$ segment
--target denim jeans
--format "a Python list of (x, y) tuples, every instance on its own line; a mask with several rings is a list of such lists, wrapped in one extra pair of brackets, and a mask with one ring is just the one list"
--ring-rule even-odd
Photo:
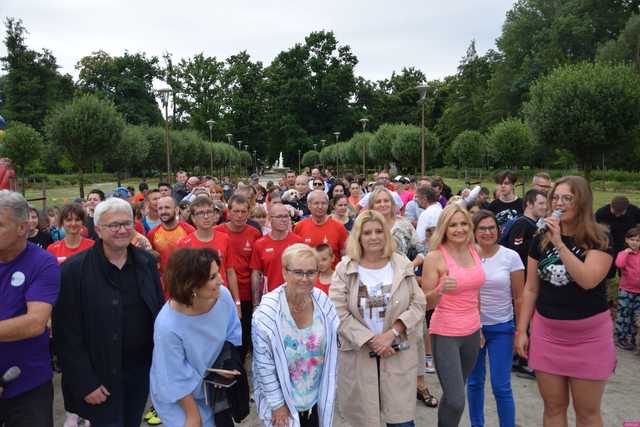
[(515, 427), (515, 407), (511, 385), (511, 371), (513, 352), (514, 321), (512, 320), (508, 322), (481, 327), (485, 338), (485, 345), (480, 351), (475, 366), (468, 379), (467, 388), (470, 422), (472, 426), (484, 426), (484, 388), (486, 373), (485, 359), (488, 351), (489, 357), (490, 377), (493, 393), (496, 401), (500, 427)]
[(399, 423), (389, 423), (388, 422), (387, 427), (415, 427), (415, 423), (412, 419), (412, 421), (410, 421)]
[(54, 395), (52, 382), (49, 381), (43, 384), (12, 398), (4, 399), (0, 399), (0, 426), (13, 427), (33, 427), (31, 426), (53, 427), (53, 395)]

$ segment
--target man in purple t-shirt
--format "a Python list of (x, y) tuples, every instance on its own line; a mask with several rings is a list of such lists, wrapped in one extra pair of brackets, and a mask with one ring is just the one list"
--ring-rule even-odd
[(59, 291), (60, 273), (56, 259), (50, 254), (33, 244), (27, 242), (28, 231), (28, 204), (19, 193), (4, 190), (0, 192), (0, 376), (14, 366), (20, 369), (20, 376), (5, 385), (0, 401), (0, 426), (34, 426), (53, 427), (53, 396), (51, 360), (49, 350), (49, 335), (47, 324)]

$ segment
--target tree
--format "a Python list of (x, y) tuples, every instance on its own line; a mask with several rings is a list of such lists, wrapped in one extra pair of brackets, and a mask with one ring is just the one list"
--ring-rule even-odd
[(584, 169), (586, 178), (590, 178), (590, 171), (603, 154), (618, 153), (622, 158), (633, 150), (634, 144), (639, 142), (637, 138), (640, 124), (640, 78), (629, 65), (611, 65), (600, 63), (582, 63), (560, 67), (534, 84), (531, 90), (531, 99), (524, 107), (526, 122), (530, 128), (535, 141), (556, 148), (565, 148), (573, 154)]
[(532, 165), (531, 162), (534, 157), (535, 149), (528, 127), (520, 119), (510, 118), (499, 123), (491, 127), (488, 133), (487, 138), (489, 146), (493, 149), (496, 155), (496, 160), (500, 162), (503, 167), (510, 168), (519, 168), (527, 164)]
[(314, 150), (312, 150), (304, 153), (304, 154), (301, 161), (303, 167), (312, 167), (316, 166), (320, 164), (320, 153)]
[(145, 130), (142, 126), (127, 125), (124, 129), (121, 139), (117, 145), (109, 149), (104, 158), (107, 166), (116, 171), (118, 186), (120, 186), (123, 174), (129, 172), (135, 168), (143, 169), (143, 164), (148, 155), (151, 145), (145, 134)]
[(8, 128), (4, 142), (0, 146), (0, 152), (3, 157), (8, 157), (17, 171), (22, 181), (22, 191), (25, 195), (26, 188), (25, 184), (26, 173), (27, 169), (38, 164), (44, 148), (42, 135), (30, 126), (17, 122), (12, 122), (11, 126)]
[(472, 130), (462, 132), (455, 138), (450, 147), (447, 154), (449, 163), (454, 163), (459, 167), (464, 168), (466, 173), (467, 168), (473, 168), (488, 167), (491, 163), (493, 151), (487, 141), (486, 137), (478, 131)]
[(7, 56), (0, 58), (3, 64), (3, 68), (7, 73), (4, 79), (3, 90), (3, 109), (2, 114), (8, 119), (22, 122), (31, 126), (38, 130), (42, 129), (45, 117), (50, 110), (60, 103), (70, 100), (73, 95), (73, 80), (68, 74), (63, 76), (57, 72), (58, 66), (52, 53), (47, 50), (39, 52), (28, 49), (25, 40), (27, 32), (21, 21), (13, 18), (7, 18), (5, 22), (6, 30), (5, 44), (7, 51)]
[(597, 60), (612, 63), (622, 62), (635, 63), (636, 71), (640, 72), (640, 14), (635, 14), (629, 18), (623, 30), (620, 34), (617, 39), (610, 39), (598, 48), (597, 56)]
[(45, 127), (47, 138), (61, 150), (75, 166), (80, 176), (80, 197), (84, 198), (84, 172), (88, 170), (92, 162), (99, 160), (110, 150), (120, 144), (124, 127), (124, 120), (112, 103), (100, 99), (92, 95), (83, 95), (72, 102), (54, 111), (47, 117)]
[(489, 83), (490, 91), (487, 107), (487, 112), (497, 118), (519, 115), (522, 104), (527, 98), (530, 86), (537, 79), (560, 65), (576, 63), (594, 59), (599, 44), (605, 42), (618, 34), (632, 14), (639, 9), (640, 0), (612, 1), (584, 0), (518, 0), (507, 14), (501, 35), (496, 41), (500, 56), (500, 60)]
[(79, 72), (78, 88), (81, 92), (94, 94), (112, 101), (128, 123), (136, 125), (142, 124), (157, 125), (161, 123), (162, 117), (153, 90), (153, 80), (161, 77), (158, 58), (154, 56), (147, 58), (146, 53), (139, 53), (131, 54), (127, 51), (121, 56), (111, 56), (103, 51), (98, 51), (89, 56), (85, 56), (77, 63), (76, 68)]
[(378, 128), (370, 142), (369, 147), (369, 151), (373, 160), (377, 165), (388, 164), (393, 157), (391, 152), (392, 146), (401, 125), (393, 124), (384, 124)]
[[(407, 169), (411, 168), (417, 171), (421, 164), (421, 143), (422, 133), (419, 127), (411, 125), (403, 125), (399, 126), (391, 148), (391, 152), (399, 167)], [(439, 143), (435, 134), (429, 131), (425, 131), (425, 153), (428, 160), (432, 156), (437, 159), (439, 148)]]

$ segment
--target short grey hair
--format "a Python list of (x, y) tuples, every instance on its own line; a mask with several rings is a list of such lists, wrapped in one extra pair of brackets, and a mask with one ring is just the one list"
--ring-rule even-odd
[(0, 190), (0, 209), (8, 209), (12, 211), (14, 221), (17, 223), (27, 222), (29, 218), (29, 207), (27, 202), (21, 194), (10, 190)]
[(293, 261), (300, 258), (307, 259), (313, 259), (317, 265), (318, 261), (318, 256), (317, 252), (313, 248), (306, 244), (302, 243), (297, 243), (290, 246), (283, 252), (281, 260), (284, 269), (288, 269), (292, 265)]
[(106, 213), (117, 212), (127, 213), (133, 221), (133, 210), (130, 204), (126, 201), (120, 198), (115, 197), (111, 197), (101, 202), (96, 205), (94, 213), (94, 225), (100, 225), (101, 216)]

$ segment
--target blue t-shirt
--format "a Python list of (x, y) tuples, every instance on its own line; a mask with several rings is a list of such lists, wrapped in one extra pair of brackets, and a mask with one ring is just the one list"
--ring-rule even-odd
[[(17, 317), (26, 314), (28, 302), (42, 302), (54, 305), (58, 295), (60, 284), (60, 270), (55, 257), (29, 241), (26, 248), (13, 260), (7, 263), (0, 262), (0, 321)], [(51, 380), (52, 372), (49, 348), (49, 333), (48, 329), (39, 335), (31, 338), (13, 342), (0, 342), (0, 376), (12, 366), (20, 367), (21, 374), (17, 379), (7, 384), (1, 398), (6, 399), (19, 395)]]

